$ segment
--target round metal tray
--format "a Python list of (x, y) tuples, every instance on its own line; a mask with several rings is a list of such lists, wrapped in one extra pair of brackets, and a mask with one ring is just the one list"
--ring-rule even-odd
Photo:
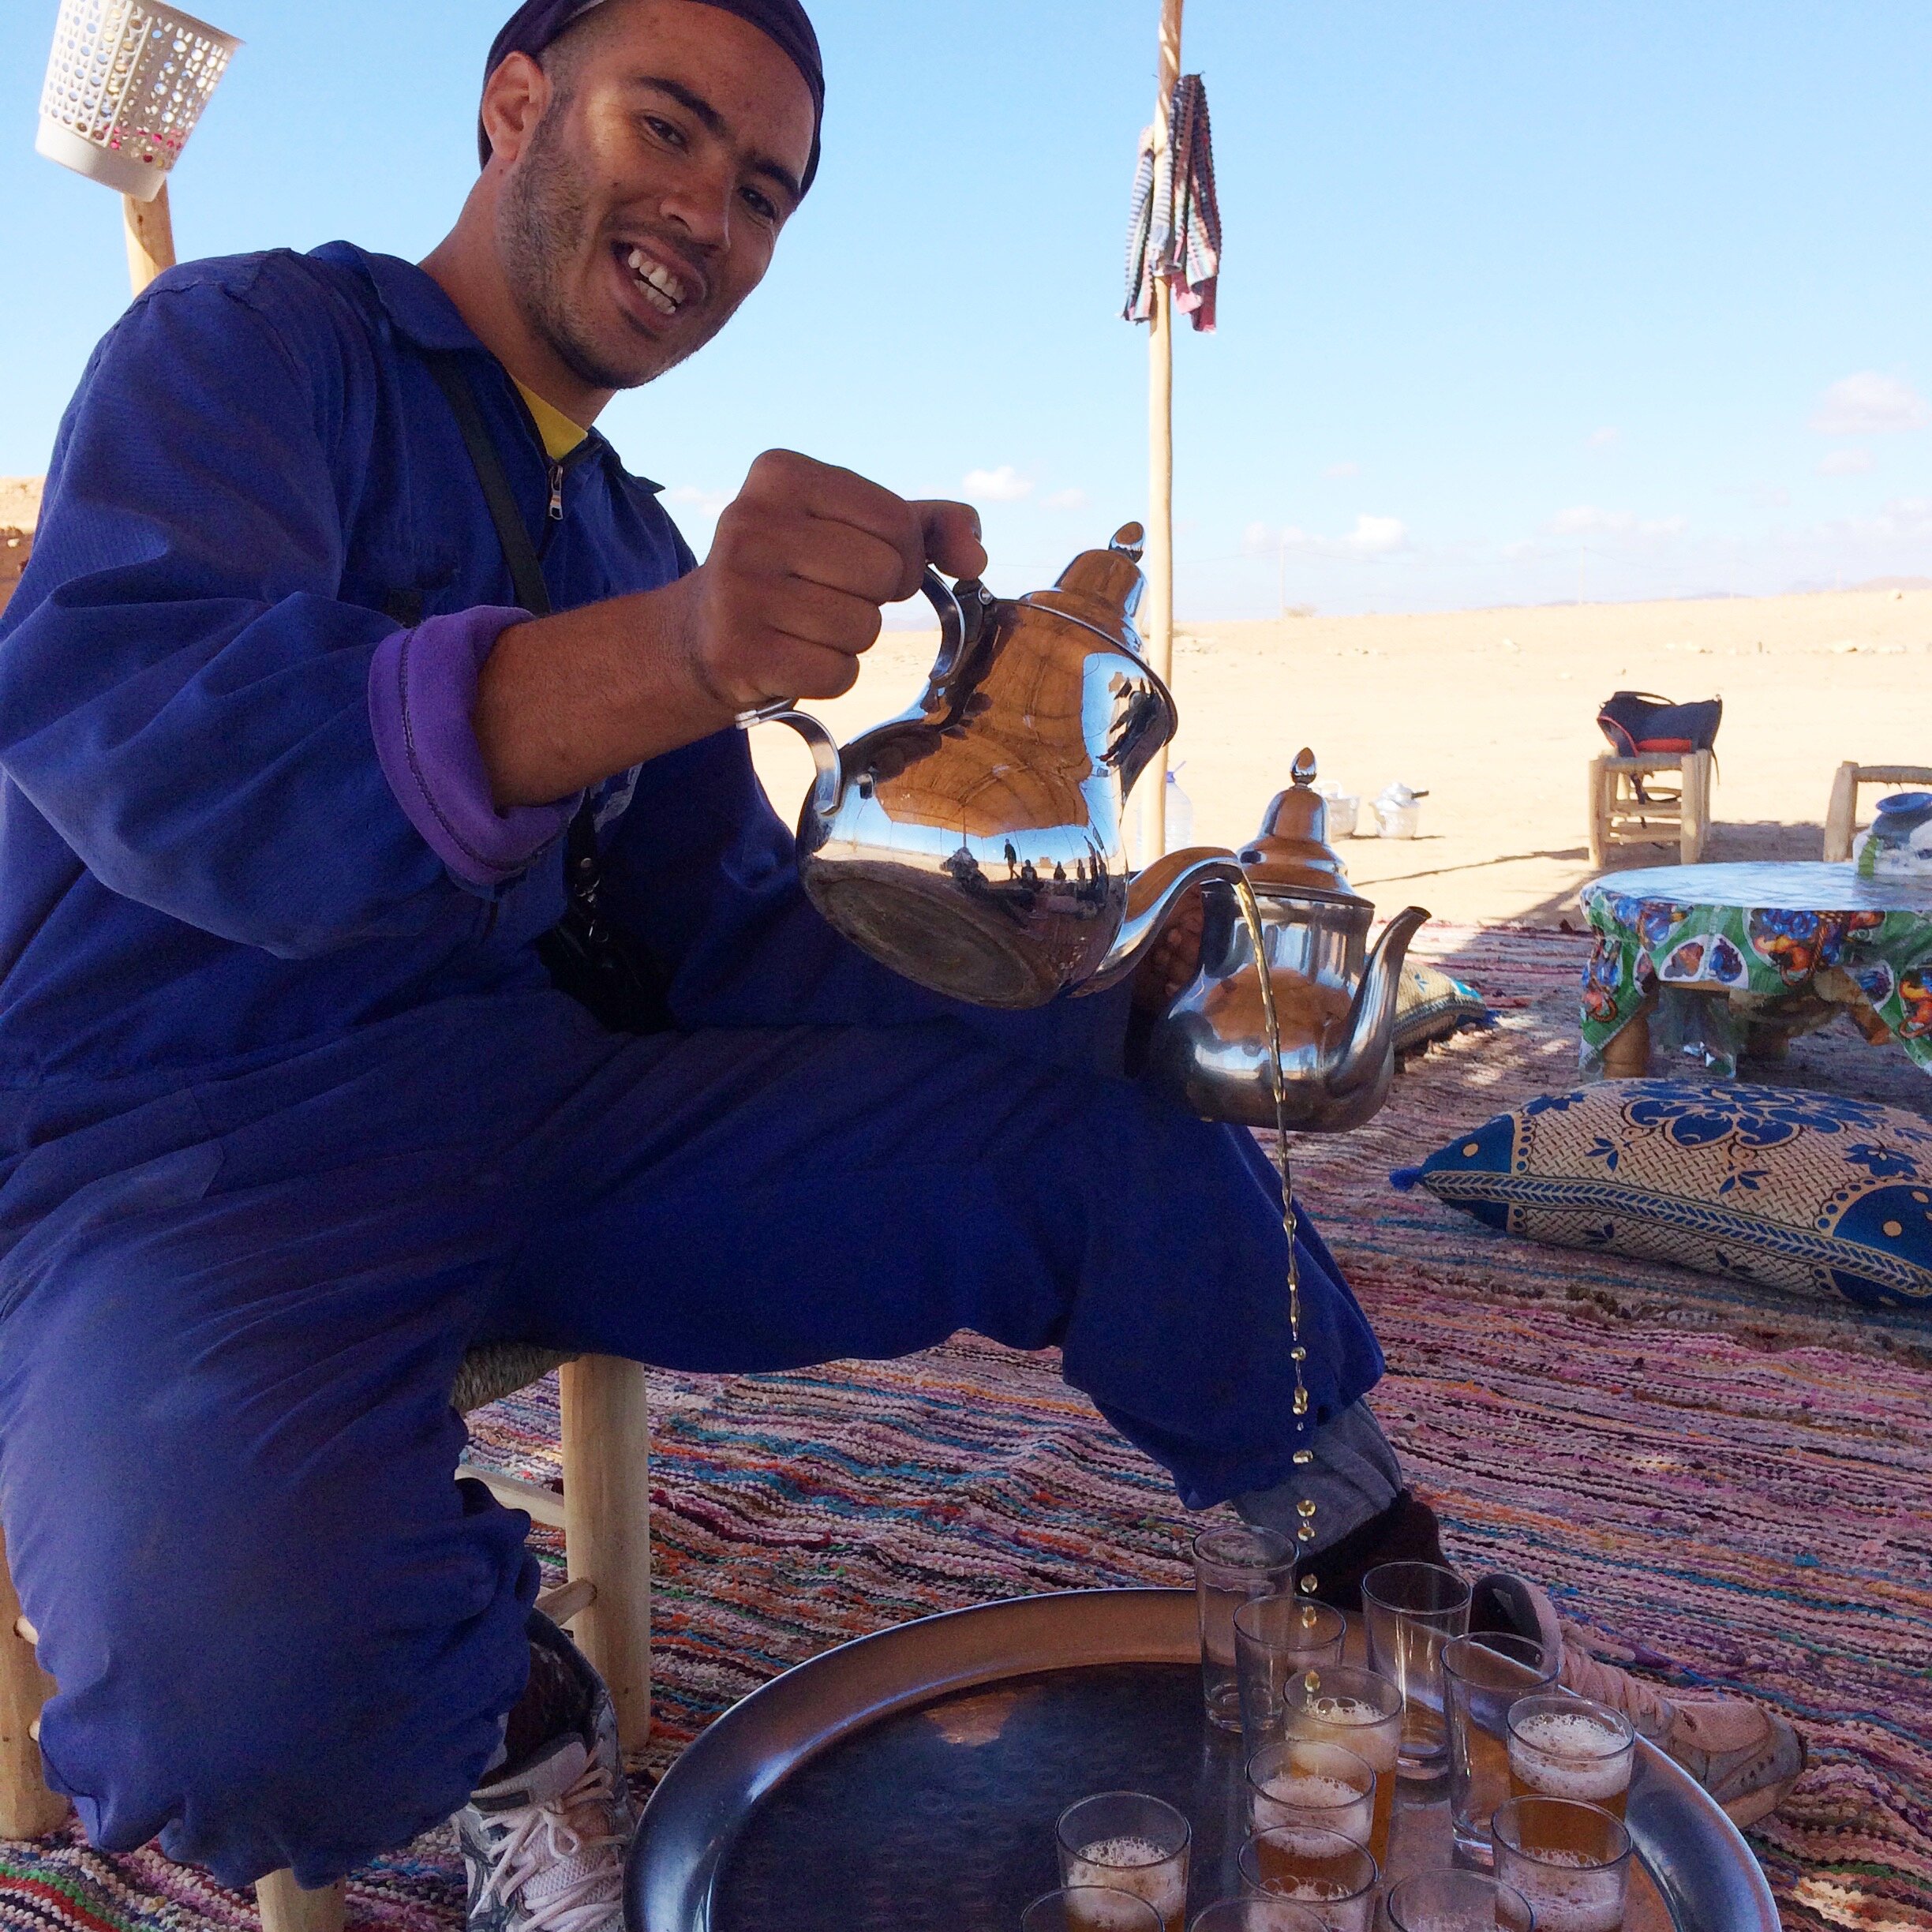
[[(1027, 1900), (1055, 1885), (1051, 1824), (1063, 1804), (1096, 1789), (1144, 1788), (1181, 1807), (1195, 1826), (1189, 1910), (1232, 1892), (1240, 1814), (1240, 1742), (1208, 1726), (1201, 1716), (1193, 1593), (1154, 1589), (1069, 1593), (1010, 1601), (933, 1616), (842, 1646), (777, 1678), (718, 1719), (678, 1760), (649, 1802), (632, 1850), (626, 1889), (629, 1932), (1011, 1932)], [(1763, 1876), (1743, 1838), (1708, 1795), (1665, 1755), (1642, 1743), (1627, 1814), (1646, 1871), (1634, 1886), (1629, 1927), (1692, 1932), (1778, 1932), (1779, 1917)], [(1393, 1870), (1447, 1861), (1447, 1805), (1401, 1787), (1390, 1863)]]

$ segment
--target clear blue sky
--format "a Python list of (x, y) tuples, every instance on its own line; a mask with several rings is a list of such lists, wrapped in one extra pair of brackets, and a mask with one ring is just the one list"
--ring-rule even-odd
[[(1346, 611), (1538, 601), (1600, 596), (1765, 590), (1932, 569), (1932, 10), (1919, 0), (1433, 3), (1435, 0), (1189, 0), (1185, 65), (1209, 84), (1227, 238), (1220, 332), (1178, 344), (1179, 605), (1182, 618), (1273, 614), (1284, 552), (1290, 602)], [(1155, 0), (817, 0), (830, 80), (826, 165), (763, 290), (717, 343), (669, 379), (616, 403), (603, 423), (634, 468), (663, 481), (701, 551), (714, 511), (759, 449), (781, 444), (852, 465), (908, 493), (960, 493), (978, 471), (997, 586), (1020, 589), (1144, 506), (1144, 335), (1116, 319), (1134, 144), (1151, 106)], [(176, 225), (184, 255), (350, 238), (414, 258), (440, 238), (473, 176), (472, 114), (483, 52), (510, 0), (205, 0), (204, 11), (247, 39), (175, 177)], [(125, 299), (117, 205), (107, 193), (34, 156), (32, 133), (56, 0), (9, 0), (0, 11), (0, 197), (7, 270), (0, 286), (0, 474), (37, 472), (89, 346)]]

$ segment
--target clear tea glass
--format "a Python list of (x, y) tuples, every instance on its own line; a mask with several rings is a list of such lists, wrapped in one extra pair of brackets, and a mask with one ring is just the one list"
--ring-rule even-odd
[(1372, 1833), (1377, 1775), (1358, 1754), (1342, 1746), (1309, 1739), (1290, 1739), (1264, 1747), (1249, 1760), (1246, 1773), (1250, 1827), (1256, 1833), (1287, 1825), (1333, 1830), (1366, 1845)]
[(1216, 1901), (1206, 1908), (1194, 1918), (1188, 1932), (1327, 1932), (1326, 1922), (1312, 1908), (1282, 1898), (1251, 1897)]
[(1600, 1806), (1564, 1798), (1533, 1795), (1513, 1798), (1498, 1807), (1492, 1822), (1496, 1877), (1523, 1893), (1544, 1932), (1620, 1932), (1626, 1910), (1633, 1845), (1623, 1822)]
[(1076, 1803), (1061, 1814), (1055, 1829), (1062, 1885), (1069, 1889), (1103, 1888), (1129, 1894), (1151, 1905), (1167, 1932), (1184, 1932), (1191, 1837), (1188, 1820), (1174, 1808), (1146, 1794), (1118, 1792), (1099, 1794)]
[(1628, 1717), (1616, 1709), (1567, 1694), (1547, 1694), (1521, 1698), (1511, 1705), (1507, 1725), (1511, 1796), (1542, 1795), (1601, 1806), (1620, 1818), (1624, 1815), (1634, 1760), (1634, 1731)]
[(1282, 1735), (1282, 1704), (1288, 1683), (1307, 1670), (1341, 1663), (1346, 1621), (1340, 1610), (1290, 1593), (1256, 1597), (1235, 1607), (1233, 1623), (1241, 1732), (1250, 1754)]
[(1462, 1870), (1447, 1870), (1410, 1876), (1389, 1888), (1384, 1908), (1393, 1932), (1530, 1932), (1539, 1923), (1520, 1891), (1489, 1876)]
[(1153, 1907), (1140, 1898), (1110, 1889), (1095, 1887), (1066, 1888), (1043, 1895), (1025, 1908), (1020, 1920), (1021, 1932), (1159, 1932), (1163, 1921)]
[(1253, 1834), (1239, 1851), (1238, 1867), (1244, 1889), (1253, 1896), (1288, 1900), (1316, 1909), (1332, 1932), (1371, 1932), (1380, 1874), (1378, 1863), (1361, 1842), (1329, 1830), (1290, 1825)]
[(1196, 1534), (1190, 1545), (1196, 1576), (1204, 1709), (1211, 1723), (1231, 1732), (1242, 1728), (1233, 1619), (1237, 1607), (1250, 1600), (1291, 1593), (1296, 1561), (1293, 1541), (1279, 1532), (1238, 1523), (1219, 1523)]
[(1292, 1682), (1283, 1700), (1283, 1726), (1286, 1736), (1340, 1745), (1361, 1759), (1376, 1776), (1368, 1848), (1380, 1863), (1387, 1858), (1403, 1724), (1404, 1705), (1401, 1692), (1390, 1679), (1373, 1671), (1342, 1664), (1306, 1673)]
[(1496, 1806), (1511, 1795), (1507, 1726), (1509, 1711), (1519, 1699), (1544, 1690), (1556, 1683), (1560, 1667), (1560, 1648), (1536, 1638), (1505, 1634), (1481, 1634), (1455, 1638), (1444, 1646), (1441, 1659), (1450, 1762), (1449, 1779), (1451, 1822), (1456, 1848), (1462, 1861), (1489, 1865), (1489, 1820)]
[(1472, 1592), (1461, 1578), (1441, 1566), (1419, 1562), (1397, 1562), (1372, 1567), (1363, 1577), (1361, 1588), (1370, 1664), (1397, 1684), (1405, 1695), (1406, 1716), (1400, 1762), (1404, 1775), (1432, 1780), (1447, 1771), (1448, 1751), (1440, 1663), (1443, 1646), (1468, 1631)]

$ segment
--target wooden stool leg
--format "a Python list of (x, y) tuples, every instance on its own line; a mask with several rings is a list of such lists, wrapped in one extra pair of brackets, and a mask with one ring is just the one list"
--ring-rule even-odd
[(1825, 823), (1822, 859), (1825, 863), (1842, 863), (1850, 859), (1855, 822), (1859, 768), (1855, 761), (1840, 764), (1835, 775)]
[(39, 1667), (32, 1638), (25, 1634), (21, 1605), (5, 1563), (4, 1539), (0, 1537), (0, 1840), (24, 1840), (49, 1835), (61, 1825), (68, 1814), (68, 1801), (50, 1791), (44, 1782), (39, 1753), (32, 1731), (54, 1683)]
[(1604, 1046), (1602, 1055), (1604, 1075), (1609, 1079), (1644, 1078), (1649, 1074), (1651, 1045), (1649, 1018), (1652, 1004), (1648, 1001)]
[(1687, 864), (1701, 863), (1708, 840), (1710, 820), (1710, 784), (1713, 756), (1709, 751), (1698, 751), (1685, 755), (1681, 766), (1680, 860)]
[(1588, 788), (1588, 839), (1590, 862), (1593, 868), (1601, 871), (1607, 865), (1609, 845), (1608, 821), (1613, 776), (1608, 769), (1608, 754), (1593, 758), (1589, 768)]
[(639, 1750), (648, 1740), (650, 1717), (650, 1591), (648, 1387), (642, 1366), (618, 1358), (586, 1355), (560, 1369), (566, 1552), (569, 1575), (589, 1578), (597, 1594), (573, 1624), (576, 1641), (612, 1692), (623, 1748)]
[(298, 1886), (292, 1872), (284, 1869), (266, 1876), (256, 1883), (256, 1892), (264, 1932), (342, 1932), (346, 1917), (345, 1889), (342, 1881), (313, 1891)]

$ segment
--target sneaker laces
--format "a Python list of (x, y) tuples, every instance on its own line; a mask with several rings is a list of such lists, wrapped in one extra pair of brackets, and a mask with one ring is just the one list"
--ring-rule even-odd
[(1668, 1735), (1679, 1712), (1677, 1702), (1655, 1687), (1616, 1665), (1597, 1658), (1586, 1646), (1586, 1634), (1575, 1625), (1562, 1623), (1563, 1662), (1560, 1676), (1563, 1686), (1588, 1700), (1622, 1711), (1641, 1733), (1656, 1742)]
[[(507, 1908), (520, 1900), (529, 1925), (536, 1932), (593, 1932), (606, 1923), (622, 1899), (622, 1863), (600, 1855), (626, 1844), (623, 1834), (591, 1835), (581, 1829), (572, 1818), (593, 1803), (606, 1820), (614, 1809), (615, 1782), (608, 1765), (593, 1761), (567, 1790), (542, 1803), (512, 1808), (492, 1821), (493, 1827), (504, 1834), (500, 1852), (483, 1885), (480, 1903), (493, 1896)], [(533, 1882), (547, 1878), (552, 1881), (534, 1896)]]

